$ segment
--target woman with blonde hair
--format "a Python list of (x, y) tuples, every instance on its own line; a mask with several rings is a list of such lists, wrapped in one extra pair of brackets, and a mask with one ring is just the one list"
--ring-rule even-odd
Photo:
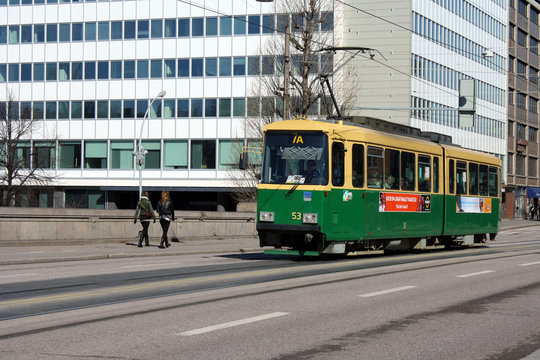
[(155, 224), (156, 217), (151, 203), (149, 199), (149, 195), (147, 191), (141, 193), (141, 198), (137, 205), (134, 218), (134, 223), (138, 222), (137, 221), (137, 217), (139, 217), (143, 229), (139, 238), (138, 247), (142, 247), (143, 238), (145, 241), (145, 246), (150, 246), (149, 241), (148, 230), (150, 223), (150, 218), (152, 218)]
[(175, 220), (174, 207), (172, 202), (168, 191), (163, 191), (161, 194), (161, 198), (157, 205), (157, 210), (159, 214), (160, 222), (163, 232), (160, 245), (158, 247), (162, 249), (170, 246), (167, 235), (170, 223), (170, 222)]

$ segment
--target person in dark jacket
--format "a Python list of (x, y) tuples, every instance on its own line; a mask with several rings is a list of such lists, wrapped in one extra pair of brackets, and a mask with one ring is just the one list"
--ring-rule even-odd
[(161, 242), (158, 248), (164, 248), (170, 246), (167, 235), (170, 224), (170, 222), (175, 220), (174, 206), (172, 202), (168, 191), (163, 191), (161, 194), (161, 198), (157, 205), (157, 210), (159, 214), (160, 223), (163, 231)]
[(134, 218), (134, 223), (136, 223), (139, 216), (141, 224), (144, 227), (139, 238), (138, 247), (142, 247), (143, 238), (145, 241), (145, 246), (150, 246), (149, 241), (148, 229), (150, 224), (150, 219), (152, 219), (155, 224), (156, 218), (152, 205), (150, 201), (148, 192), (142, 192), (141, 198), (137, 205)]

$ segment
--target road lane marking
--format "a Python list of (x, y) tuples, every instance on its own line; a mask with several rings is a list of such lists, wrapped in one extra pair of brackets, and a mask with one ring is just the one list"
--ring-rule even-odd
[(29, 251), (25, 252), (15, 252), (15, 254), (37, 254), (44, 253), (44, 251)]
[(395, 292), (416, 288), (416, 286), (402, 286), (404, 287), (400, 287), (389, 289), (376, 292), (366, 293), (367, 294), (357, 295), (360, 297), (371, 297), (375, 296), (382, 295)]
[(0, 275), (0, 278), (11, 277), (27, 276), (31, 275), (35, 275), (38, 273), (25, 273), (27, 274), (22, 274), (6, 275)]
[(269, 314), (248, 318), (234, 321), (216, 325), (198, 329), (188, 331), (176, 334), (183, 336), (188, 336), (197, 335), (209, 332), (223, 329), (246, 324), (269, 319), (286, 315), (290, 314), (286, 312), (275, 312)]
[(456, 276), (456, 277), (461, 278), (471, 277), (474, 276), (486, 274), (496, 272), (493, 270), (488, 270), (484, 271), (473, 273), (461, 275)]
[(122, 268), (129, 268), (146, 267), (156, 266), (171, 265), (178, 265), (178, 263), (156, 263), (152, 264), (146, 264), (134, 265), (130, 265), (122, 266)]
[(519, 266), (528, 266), (540, 264), (540, 261), (535, 262), (529, 263), (519, 264)]

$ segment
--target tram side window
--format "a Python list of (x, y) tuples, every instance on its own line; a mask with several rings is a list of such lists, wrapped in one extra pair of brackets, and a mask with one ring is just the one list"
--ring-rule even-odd
[(479, 168), (479, 177), (480, 181), (479, 186), (479, 195), (484, 196), (488, 196), (488, 166), (486, 165), (480, 165)]
[(472, 195), (478, 195), (478, 164), (473, 163), (469, 163), (469, 194)]
[(457, 194), (458, 195), (463, 194), (467, 194), (467, 163), (458, 161), (456, 165)]
[(498, 176), (499, 173), (496, 167), (489, 167), (489, 196), (496, 197), (498, 196), (498, 187), (499, 183)]
[(383, 180), (383, 168), (384, 160), (383, 149), (376, 147), (368, 146), (367, 153), (367, 184), (368, 188), (382, 188)]
[(352, 148), (352, 183), (353, 187), (364, 187), (364, 146), (362, 145), (354, 144)]
[(418, 190), (424, 192), (431, 192), (431, 157), (424, 155), (418, 155)]
[(336, 142), (332, 144), (332, 184), (335, 186), (343, 186), (345, 173), (344, 172), (344, 156), (345, 152), (343, 143)]
[(414, 191), (415, 189), (415, 153), (403, 152), (401, 154), (401, 190)]
[(454, 193), (455, 185), (455, 178), (454, 174), (455, 174), (454, 160), (449, 160), (449, 174), (448, 178), (449, 184), (449, 193), (452, 194)]
[(439, 159), (438, 157), (434, 157), (433, 162), (433, 191), (434, 193), (438, 193), (439, 191)]
[(399, 164), (400, 154), (398, 150), (385, 149), (385, 155), (384, 164), (385, 170), (384, 175), (385, 173), (385, 189), (390, 189), (399, 190)]

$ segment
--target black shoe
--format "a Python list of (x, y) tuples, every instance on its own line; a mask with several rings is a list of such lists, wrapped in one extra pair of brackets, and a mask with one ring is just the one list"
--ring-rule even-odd
[(150, 244), (149, 243), (145, 243), (145, 246), (150, 246)]
[(142, 247), (142, 244), (138, 244), (137, 247)]
[(167, 246), (165, 247), (168, 247), (172, 245), (169, 243), (164, 244)]
[(160, 245), (159, 247), (160, 249), (164, 249), (166, 248), (162, 245)]

